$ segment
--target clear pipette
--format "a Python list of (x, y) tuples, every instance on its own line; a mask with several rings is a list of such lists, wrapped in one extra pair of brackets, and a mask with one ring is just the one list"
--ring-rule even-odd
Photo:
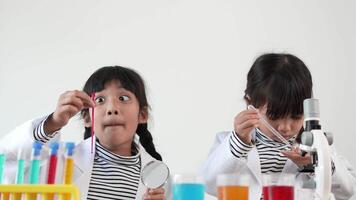
[[(282, 142), (286, 144), (288, 147), (292, 148), (292, 146), (282, 135), (269, 124), (263, 116), (259, 114), (261, 120), (268, 129)], [(253, 109), (251, 110), (259, 111), (252, 105), (248, 105), (248, 109)]]

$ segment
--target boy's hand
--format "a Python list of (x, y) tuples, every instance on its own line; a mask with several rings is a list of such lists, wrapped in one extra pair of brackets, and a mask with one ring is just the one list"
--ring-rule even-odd
[(94, 101), (84, 92), (82, 91), (75, 90), (73, 91), (68, 91), (60, 95), (59, 99), (58, 100), (56, 109), (52, 115), (47, 119), (44, 125), (44, 131), (47, 133), (52, 133), (58, 130), (67, 124), (70, 119), (71, 118), (83, 109), (85, 108), (94, 107), (95, 105)]
[(158, 188), (156, 189), (148, 189), (143, 196), (142, 200), (164, 200), (166, 199), (164, 194), (165, 190), (162, 188)]
[(245, 143), (247, 144), (251, 144), (251, 138), (252, 140), (251, 132), (254, 128), (258, 127), (259, 122), (260, 118), (258, 111), (254, 110), (244, 110), (237, 115), (234, 120), (234, 128), (235, 132), (240, 139)]
[(299, 148), (295, 148), (295, 149), (288, 151), (282, 151), (281, 153), (289, 159), (293, 161), (294, 163), (300, 167), (307, 165), (312, 163), (311, 157), (309, 153), (304, 156), (301, 155), (301, 150)]

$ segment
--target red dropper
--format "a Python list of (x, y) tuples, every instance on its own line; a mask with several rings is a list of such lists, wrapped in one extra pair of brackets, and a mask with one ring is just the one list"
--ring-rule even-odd
[[(93, 149), (94, 137), (93, 138), (94, 134), (94, 106), (91, 111), (92, 111), (91, 114), (91, 153), (93, 153)], [(94, 91), (91, 95), (91, 99), (95, 102), (95, 93)]]

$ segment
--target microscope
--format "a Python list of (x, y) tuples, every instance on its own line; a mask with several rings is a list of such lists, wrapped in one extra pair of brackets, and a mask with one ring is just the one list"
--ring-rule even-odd
[(315, 188), (314, 199), (317, 200), (335, 200), (334, 196), (331, 192), (332, 176), (331, 145), (333, 141), (332, 133), (327, 133), (322, 130), (319, 122), (320, 120), (319, 103), (318, 99), (309, 98), (311, 99), (305, 99), (303, 103), (304, 115), (304, 131), (301, 136), (301, 143), (300, 148), (304, 154), (309, 153), (312, 158), (312, 164), (308, 166), (304, 170), (304, 172), (314, 172), (315, 174), (314, 178), (309, 182), (304, 184), (311, 186)]

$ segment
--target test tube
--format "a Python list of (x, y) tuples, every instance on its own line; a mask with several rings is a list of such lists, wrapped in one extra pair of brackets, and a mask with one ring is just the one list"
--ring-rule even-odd
[(3, 184), (4, 166), (5, 164), (6, 157), (4, 153), (0, 153), (0, 184)]
[(57, 155), (58, 150), (59, 146), (59, 143), (55, 142), (54, 142), (50, 144), (50, 150), (51, 148), (50, 155), (48, 168), (47, 179), (47, 184), (54, 184), (55, 182), (56, 173), (57, 163), (58, 156)]
[[(6, 157), (4, 153), (0, 153), (0, 184), (3, 184), (4, 171), (4, 167), (6, 159)], [(9, 199), (9, 193), (4, 192), (4, 193), (1, 194), (0, 192), (0, 199), (7, 200)]]
[[(17, 170), (15, 183), (18, 184), (24, 184), (24, 179), (25, 163), (26, 153), (21, 149), (19, 149), (17, 157), (18, 157), (18, 165)], [(13, 200), (21, 200), (21, 193), (14, 193), (13, 196)]]
[[(292, 148), (292, 146), (283, 136), (268, 123), (264, 117), (259, 114), (261, 118), (260, 117), (262, 124), (263, 122), (265, 126), (282, 142), (285, 143), (288, 147)], [(252, 105), (248, 105), (248, 109), (251, 109), (257, 111), (257, 109)]]
[[(42, 143), (38, 141), (35, 141), (33, 144), (32, 156), (31, 161), (30, 167), (29, 184), (38, 184), (39, 182), (40, 164), (40, 155), (42, 147)], [(36, 200), (37, 198), (37, 194), (35, 193), (31, 193), (27, 195), (27, 200)]]
[[(93, 107), (91, 110), (91, 154), (93, 154), (94, 140), (94, 112), (95, 114), (94, 109)], [(91, 98), (95, 103), (95, 92), (92, 92), (91, 97)]]
[[(72, 184), (73, 172), (74, 161), (73, 160), (73, 156), (75, 145), (73, 142), (67, 142), (66, 144), (65, 161), (64, 165), (64, 169), (63, 176), (64, 174), (63, 183), (66, 184)], [(64, 200), (69, 200), (71, 199), (71, 195), (69, 194), (65, 194), (64, 196)]]
[(40, 155), (42, 147), (42, 143), (38, 141), (35, 141), (33, 144), (32, 158), (31, 159), (30, 172), (29, 183), (32, 184), (38, 184), (39, 182), (40, 164)]
[(74, 163), (73, 160), (73, 156), (75, 144), (72, 142), (67, 142), (66, 145), (66, 150), (64, 170), (64, 184), (70, 184), (72, 183), (73, 171), (73, 167)]
[(24, 178), (25, 164), (25, 160), (26, 156), (22, 149), (19, 149), (17, 157), (18, 157), (18, 166), (17, 170), (15, 183), (18, 184), (23, 184), (24, 182)]
[[(58, 158), (57, 154), (59, 146), (59, 143), (55, 142), (52, 142), (50, 145), (50, 154), (48, 167), (47, 176), (47, 184), (54, 184), (55, 182), (56, 174), (57, 162)], [(48, 200), (53, 200), (54, 198), (54, 194), (52, 193), (48, 193), (50, 194), (47, 194), (45, 199)]]

